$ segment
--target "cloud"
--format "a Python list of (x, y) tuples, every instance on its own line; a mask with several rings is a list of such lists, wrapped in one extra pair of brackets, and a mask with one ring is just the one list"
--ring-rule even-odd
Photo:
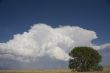
[(9, 40), (9, 41), (2, 43), (0, 43), (0, 68), (3, 69), (38, 69), (55, 68), (67, 68), (68, 64), (68, 59), (70, 58), (68, 54), (71, 50), (73, 48), (79, 46), (87, 46), (92, 47), (99, 51), (99, 52), (102, 56), (102, 64), (105, 65), (109, 65), (110, 60), (109, 55), (110, 57), (110, 43), (100, 45), (96, 45), (91, 42), (95, 39), (97, 39), (97, 36), (95, 32), (90, 30), (85, 29), (77, 26), (62, 26), (54, 28), (46, 24), (39, 23), (41, 24), (35, 24), (26, 32), (21, 33), (23, 34), (16, 34), (12, 37), (14, 38)]
[(106, 43), (108, 44), (104, 44), (99, 46), (100, 48), (99, 52), (102, 56), (102, 64), (106, 66), (110, 66), (109, 61), (110, 63), (110, 43)]
[(26, 62), (33, 60), (33, 61), (37, 59), (38, 60), (43, 57), (45, 56), (51, 58), (49, 59), (54, 59), (58, 60), (67, 61), (70, 57), (68, 56), (68, 52), (73, 48), (77, 46), (93, 46), (92, 41), (97, 38), (96, 33), (93, 31), (92, 31), (78, 27), (79, 26), (65, 26), (54, 28), (48, 25), (40, 23), (41, 24), (36, 24), (32, 26), (31, 27), (28, 31), (29, 32), (25, 32), (21, 34), (15, 34), (12, 39), (4, 43), (0, 43), (0, 57), (3, 58), (9, 58), (22, 61), (28, 61)]
[(100, 46), (101, 49), (110, 48), (110, 43), (106, 43), (108, 44), (104, 44)]

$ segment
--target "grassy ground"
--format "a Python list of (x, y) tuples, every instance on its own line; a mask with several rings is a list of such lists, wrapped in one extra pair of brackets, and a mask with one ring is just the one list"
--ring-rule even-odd
[(105, 70), (101, 72), (71, 72), (70, 70), (66, 69), (61, 69), (57, 70), (59, 69), (51, 70), (0, 70), (0, 73), (110, 73), (110, 68), (107, 67), (103, 69)]

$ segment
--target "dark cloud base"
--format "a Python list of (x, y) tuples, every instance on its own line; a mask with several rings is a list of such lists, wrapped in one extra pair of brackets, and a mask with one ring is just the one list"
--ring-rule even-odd
[(34, 69), (55, 69), (68, 68), (68, 62), (62, 61), (52, 59), (45, 57), (47, 58), (44, 57), (42, 58), (40, 58), (40, 59), (33, 62), (25, 63), (27, 62), (22, 62), (10, 59), (8, 59), (0, 58), (0, 70), (23, 70), (26, 69), (24, 70), (29, 69), (27, 70), (31, 69), (29, 70)]

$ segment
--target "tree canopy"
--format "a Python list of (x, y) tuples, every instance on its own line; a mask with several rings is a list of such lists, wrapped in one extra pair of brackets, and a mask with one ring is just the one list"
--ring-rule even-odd
[(94, 71), (98, 70), (96, 71), (101, 70), (102, 70), (102, 66), (100, 65), (99, 64), (101, 60), (101, 56), (98, 52), (98, 51), (90, 47), (75, 47), (77, 48), (73, 48), (69, 54), (73, 59), (70, 59), (69, 62), (69, 68), (75, 71), (82, 71), (80, 72), (85, 71), (93, 71), (96, 70)]

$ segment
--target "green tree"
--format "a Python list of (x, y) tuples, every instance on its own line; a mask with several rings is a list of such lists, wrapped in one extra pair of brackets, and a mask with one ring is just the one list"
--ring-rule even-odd
[(101, 60), (101, 55), (98, 53), (99, 52), (94, 49), (90, 47), (75, 47), (77, 48), (73, 48), (69, 54), (73, 59), (70, 59), (69, 62), (69, 68), (73, 70), (74, 71), (81, 71), (79, 72), (88, 71), (97, 71), (102, 70), (103, 67), (100, 65), (99, 64)]

